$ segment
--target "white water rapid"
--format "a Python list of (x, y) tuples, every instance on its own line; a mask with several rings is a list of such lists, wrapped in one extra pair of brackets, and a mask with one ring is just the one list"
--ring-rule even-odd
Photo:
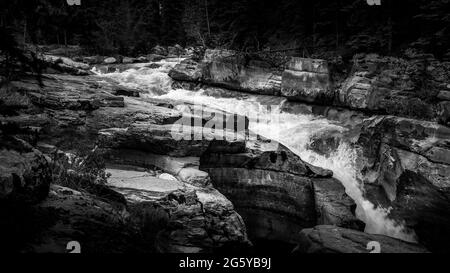
[[(101, 77), (107, 77), (119, 81), (122, 85), (143, 90), (147, 96), (162, 99), (184, 101), (191, 103), (205, 105), (231, 113), (244, 114), (257, 112), (260, 117), (267, 122), (250, 122), (249, 129), (265, 137), (276, 140), (289, 148), (307, 162), (316, 166), (332, 170), (335, 178), (342, 182), (348, 195), (357, 203), (357, 217), (366, 223), (366, 233), (382, 234), (408, 241), (415, 241), (414, 234), (407, 233), (402, 226), (387, 218), (387, 211), (379, 208), (375, 209), (374, 205), (363, 197), (359, 174), (355, 165), (357, 158), (357, 152), (348, 141), (342, 140), (337, 148), (331, 154), (323, 155), (308, 148), (312, 137), (318, 135), (325, 135), (329, 132), (344, 132), (348, 129), (337, 123), (320, 116), (286, 113), (281, 111), (281, 106), (284, 101), (284, 98), (245, 94), (232, 91), (227, 92), (225, 96), (220, 96), (220, 92), (215, 92), (208, 90), (191, 91), (171, 88), (171, 80), (167, 73), (180, 59), (172, 59), (154, 63), (159, 67), (155, 68), (141, 65), (123, 72), (103, 74), (96, 72)], [(267, 112), (266, 104), (272, 104), (271, 110)], [(234, 92), (236, 96), (229, 96)]]

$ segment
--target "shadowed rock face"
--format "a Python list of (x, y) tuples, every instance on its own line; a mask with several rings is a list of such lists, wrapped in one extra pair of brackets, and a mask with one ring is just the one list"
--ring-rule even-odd
[(123, 253), (141, 251), (152, 251), (148, 244), (149, 250), (142, 249), (146, 243), (140, 238), (137, 228), (130, 223), (130, 219), (128, 214), (124, 208), (120, 209), (104, 201), (100, 201), (97, 197), (75, 191), (68, 188), (53, 185), (50, 192), (49, 197), (36, 208), (37, 211), (49, 218), (38, 219), (43, 222), (49, 221), (50, 226), (43, 230), (37, 241), (33, 243), (28, 251), (45, 253), (49, 252), (54, 253), (67, 253), (66, 246), (68, 242), (75, 240), (81, 244), (82, 249), (82, 253)]
[(313, 192), (311, 181), (306, 178), (284, 173), (262, 170), (248, 170), (244, 168), (225, 168), (209, 169), (202, 169), (206, 171), (210, 174), (214, 186), (231, 199), (237, 210), (244, 219), (252, 238), (264, 238), (270, 240), (277, 240), (293, 243), (292, 233), (304, 227), (314, 226), (316, 223), (314, 202), (312, 198)]
[(34, 203), (39, 202), (47, 196), (51, 179), (51, 170), (48, 162), (42, 153), (24, 141), (13, 137), (3, 135), (0, 130), (0, 202)]
[(368, 119), (364, 122), (358, 142), (363, 157), (367, 161), (360, 161), (362, 173), (369, 177), (373, 173), (377, 173), (375, 180), (366, 182), (374, 183), (383, 187), (389, 199), (394, 201), (396, 193), (396, 181), (405, 170), (410, 170), (421, 174), (437, 187), (448, 193), (450, 186), (450, 148), (448, 139), (450, 139), (450, 129), (435, 123), (391, 116), (375, 117)]
[(50, 253), (68, 253), (67, 244), (71, 241), (79, 241), (82, 253), (122, 253), (153, 252), (152, 245), (142, 240), (137, 228), (130, 223), (128, 215), (122, 203), (114, 205), (107, 200), (100, 200), (95, 196), (52, 184), (47, 198), (32, 207), (17, 203), (2, 204), (1, 214), (2, 220), (2, 244), (0, 252)]
[(365, 176), (365, 185), (366, 195), (373, 203), (386, 208), (392, 207), (389, 216), (399, 222), (403, 222), (407, 228), (414, 230), (420, 242), (432, 251), (441, 251), (447, 248), (448, 242), (449, 218), (450, 198), (450, 148), (448, 140), (450, 136), (449, 128), (431, 122), (389, 116), (367, 119), (364, 123), (358, 143), (362, 156), (365, 160), (359, 161), (362, 172)]
[(349, 229), (341, 228), (334, 226), (321, 225), (310, 229), (305, 229), (300, 232), (300, 242), (296, 250), (297, 253), (368, 253), (372, 251), (372, 248), (368, 248), (369, 241), (379, 243), (380, 249), (380, 253), (427, 253), (428, 251), (423, 247), (419, 245), (410, 243), (389, 237), (381, 235), (368, 234), (363, 232)]
[(321, 179), (317, 178), (312, 180), (314, 191), (314, 196), (316, 212), (317, 222), (318, 225), (333, 225), (363, 231), (366, 225), (363, 222), (356, 219), (355, 214), (356, 205), (352, 199), (345, 193), (345, 189), (341, 183), (341, 182), (336, 179), (330, 178), (323, 178)]
[(395, 219), (404, 221), (405, 226), (415, 231), (419, 242), (434, 252), (448, 252), (448, 246), (450, 243), (450, 200), (449, 196), (445, 194), (421, 175), (407, 170), (399, 177), (397, 184), (397, 190), (396, 199), (389, 204), (393, 207), (389, 216)]
[(314, 226), (318, 223), (326, 223), (357, 228), (362, 228), (361, 224), (352, 213), (353, 201), (346, 195), (343, 187), (339, 182), (331, 177), (333, 172), (318, 168), (304, 162), (297, 156), (280, 144), (273, 142), (256, 141), (255, 143), (247, 142), (245, 147), (239, 149), (227, 150), (221, 145), (212, 142), (200, 159), (200, 169), (210, 173), (212, 184), (231, 200), (246, 223), (250, 238), (256, 240), (270, 240), (288, 243), (295, 243), (297, 239), (296, 230)]

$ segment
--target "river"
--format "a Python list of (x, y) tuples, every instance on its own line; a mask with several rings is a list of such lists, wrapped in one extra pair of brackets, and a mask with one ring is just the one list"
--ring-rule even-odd
[[(286, 112), (283, 107), (286, 102), (285, 98), (242, 93), (235, 91), (228, 91), (215, 88), (207, 88), (194, 91), (172, 88), (172, 81), (168, 74), (171, 68), (182, 59), (173, 58), (150, 64), (139, 64), (120, 72), (102, 73), (97, 69), (92, 70), (100, 77), (105, 77), (113, 79), (125, 86), (142, 90), (144, 96), (161, 99), (182, 101), (193, 104), (200, 104), (227, 112), (242, 115), (258, 115), (259, 123), (250, 119), (249, 130), (263, 136), (277, 141), (289, 148), (305, 161), (313, 165), (332, 170), (335, 178), (341, 181), (347, 193), (357, 204), (356, 214), (359, 219), (366, 223), (365, 232), (386, 235), (407, 241), (415, 242), (415, 235), (405, 231), (402, 225), (388, 218), (388, 208), (377, 208), (370, 202), (364, 198), (362, 178), (355, 164), (359, 160), (357, 149), (350, 138), (345, 136), (351, 128), (338, 122), (330, 120), (320, 115), (293, 113)], [(331, 134), (339, 139), (338, 146), (333, 148), (328, 154), (320, 153), (310, 147), (311, 141), (315, 138), (325, 137)]]

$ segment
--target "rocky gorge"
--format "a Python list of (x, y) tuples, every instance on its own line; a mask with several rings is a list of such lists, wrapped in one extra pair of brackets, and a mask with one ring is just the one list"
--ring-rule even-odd
[[(280, 66), (228, 50), (206, 50), (203, 55), (174, 45), (169, 48), (157, 47), (151, 55), (140, 58), (80, 58), (75, 61), (50, 55), (43, 57), (49, 66), (42, 76), (42, 87), (30, 74), (1, 85), (0, 192), (2, 231), (2, 251), (13, 249), (19, 252), (67, 252), (66, 244), (77, 240), (85, 253), (252, 253), (260, 251), (282, 251), (287, 253), (368, 252), (367, 244), (372, 241), (380, 242), (382, 252), (447, 252), (450, 241), (450, 139), (449, 118), (450, 97), (449, 64), (427, 55), (414, 55), (403, 59), (369, 54), (355, 56), (351, 67), (344, 73), (326, 60), (292, 57)], [(103, 166), (99, 169), (88, 166), (88, 162)], [(427, 71), (425, 79), (419, 71)]]

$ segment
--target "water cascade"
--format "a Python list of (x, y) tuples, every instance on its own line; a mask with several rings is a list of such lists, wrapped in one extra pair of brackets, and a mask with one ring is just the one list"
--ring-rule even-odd
[[(125, 86), (139, 89), (143, 91), (145, 96), (161, 99), (183, 101), (195, 104), (200, 104), (225, 111), (229, 113), (246, 114), (258, 113), (259, 119), (265, 122), (250, 122), (249, 129), (258, 134), (277, 141), (288, 147), (305, 161), (316, 166), (332, 170), (335, 178), (342, 182), (348, 195), (354, 200), (357, 205), (356, 216), (366, 223), (366, 232), (387, 235), (409, 241), (415, 241), (414, 235), (404, 231), (402, 226), (387, 218), (387, 209), (375, 208), (373, 204), (364, 198), (361, 183), (361, 178), (355, 164), (358, 159), (358, 153), (351, 143), (343, 134), (350, 129), (343, 125), (320, 116), (309, 114), (293, 114), (282, 111), (282, 106), (285, 101), (285, 98), (246, 94), (232, 91), (218, 91), (212, 88), (208, 88), (195, 91), (180, 89), (173, 89), (171, 79), (167, 74), (171, 67), (177, 63), (178, 59), (158, 61), (154, 67), (145, 66), (132, 68), (125, 71), (105, 74), (97, 73), (100, 77), (107, 77), (117, 80)], [(328, 154), (323, 154), (309, 148), (313, 137), (322, 136), (337, 132), (339, 138), (339, 145)]]

